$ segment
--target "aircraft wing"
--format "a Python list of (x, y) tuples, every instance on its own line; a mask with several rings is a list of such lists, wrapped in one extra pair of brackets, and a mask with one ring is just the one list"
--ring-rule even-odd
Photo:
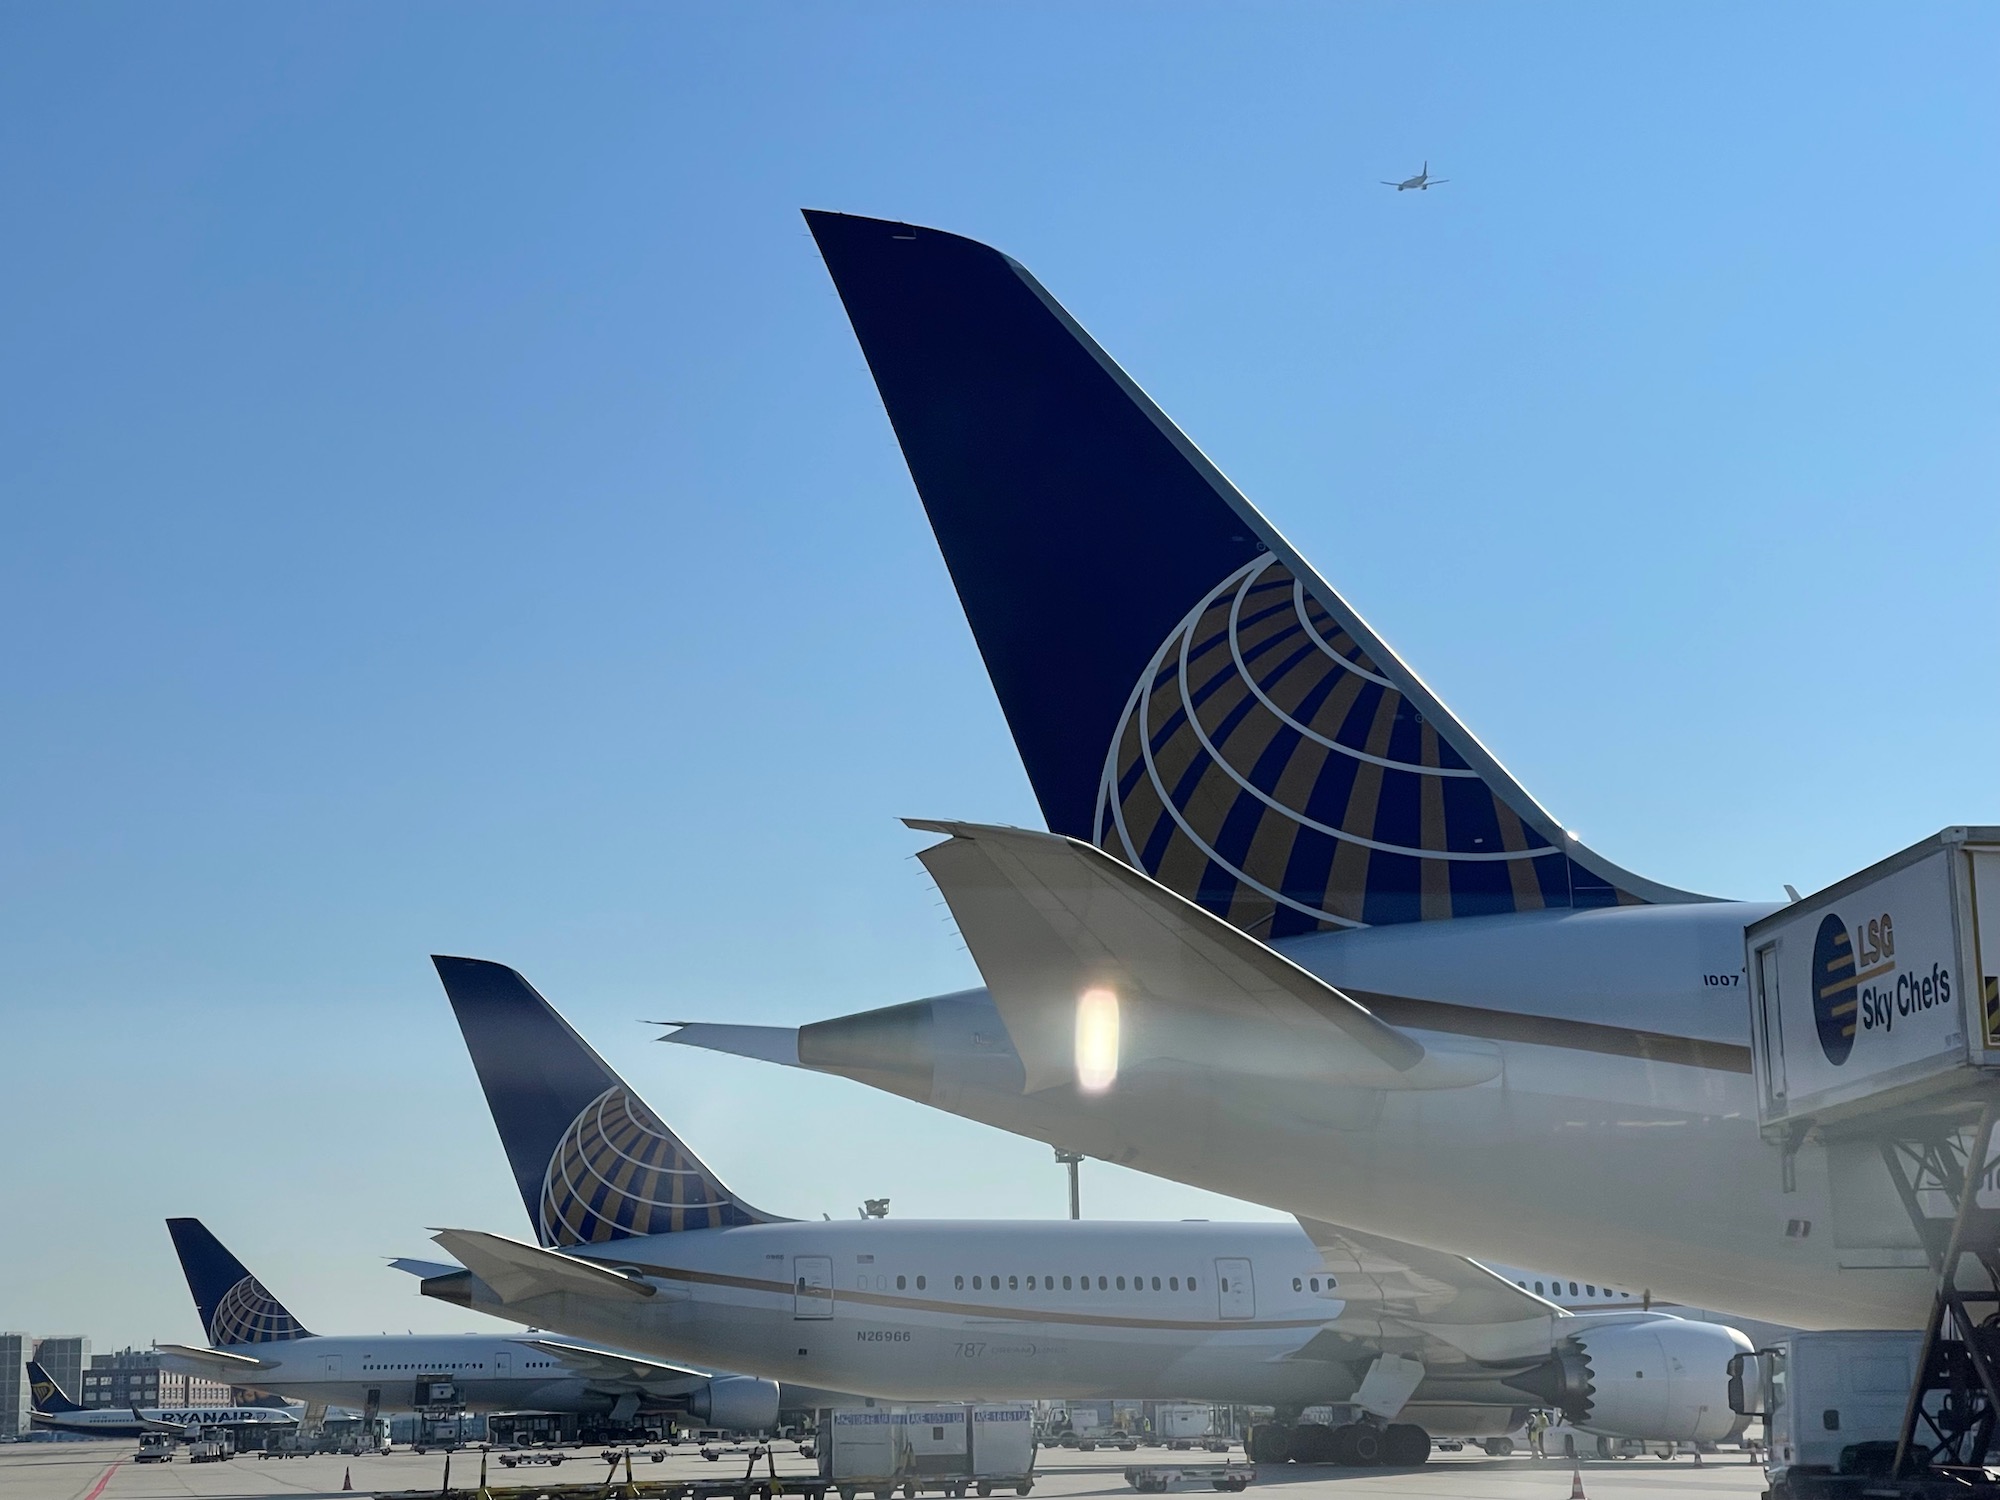
[(1431, 1250), (1302, 1216), (1298, 1222), (1321, 1253), (1324, 1265), (1334, 1275), (1345, 1306), (1330, 1328), (1354, 1337), (1391, 1342), (1407, 1339), (1439, 1343), (1475, 1360), (1494, 1361), (1543, 1358), (1560, 1336), (1555, 1324), (1568, 1316), (1559, 1306), (1521, 1288), (1470, 1259)]
[(637, 1382), (685, 1379), (704, 1380), (710, 1378), (708, 1372), (666, 1364), (620, 1353), (557, 1340), (530, 1338), (519, 1341), (556, 1356), (572, 1369), (588, 1378), (603, 1381)]
[(640, 1300), (655, 1296), (656, 1287), (596, 1263), (488, 1232), (446, 1229), (435, 1232), (432, 1238), (489, 1287), (504, 1304), (557, 1292), (566, 1292)]
[(184, 1437), (187, 1431), (187, 1425), (169, 1422), (145, 1416), (135, 1405), (129, 1408), (133, 1420), (143, 1429), (148, 1431), (169, 1433), (177, 1437)]
[(247, 1378), (256, 1372), (275, 1368), (272, 1362), (228, 1351), (170, 1343), (155, 1343), (154, 1352), (170, 1356), (169, 1367), (185, 1373), (192, 1373), (234, 1384), (254, 1383)]
[(911, 827), (950, 835), (919, 854), (948, 903), (1023, 1064), (1029, 1093), (1076, 1082), (1080, 996), (1101, 988), (1117, 996), (1114, 1045), (1117, 1070), (1154, 1062), (1235, 1075), (1395, 1090), (1467, 1086), (1497, 1075), (1498, 1058), (1490, 1046), (1471, 1040), (1427, 1047), (1259, 941), (1090, 844), (1043, 832), (963, 823), (906, 820)]

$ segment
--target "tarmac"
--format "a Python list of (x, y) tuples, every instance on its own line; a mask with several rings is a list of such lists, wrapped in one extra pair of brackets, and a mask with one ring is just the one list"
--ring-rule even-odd
[[(166, 1464), (135, 1465), (131, 1439), (0, 1445), (0, 1500), (250, 1500), (254, 1497), (321, 1497), (338, 1500), (370, 1495), (437, 1495), (444, 1478), (444, 1455), (398, 1452), (357, 1457), (329, 1455), (261, 1460), (251, 1453), (226, 1462), (194, 1465), (183, 1454)], [(1761, 1468), (1739, 1453), (1709, 1454), (1698, 1468), (1692, 1458), (1590, 1461), (1575, 1469), (1567, 1460), (1492, 1459), (1477, 1451), (1436, 1455), (1416, 1470), (1354, 1469), (1268, 1465), (1260, 1468), (1254, 1489), (1283, 1490), (1284, 1500), (1372, 1500), (1376, 1497), (1437, 1497), (1447, 1500), (1570, 1500), (1574, 1475), (1580, 1474), (1586, 1500), (1752, 1500), (1764, 1490)], [(1035, 1500), (1133, 1496), (1123, 1471), (1137, 1464), (1219, 1464), (1221, 1456), (1142, 1450), (1136, 1454), (1045, 1450), (1037, 1469)], [(497, 1500), (527, 1500), (559, 1486), (570, 1495), (605, 1491), (608, 1468), (596, 1447), (572, 1449), (560, 1468), (505, 1469), (490, 1454), (486, 1479)], [(640, 1457), (632, 1472), (642, 1488), (662, 1480), (720, 1480), (742, 1476), (748, 1460), (739, 1454), (708, 1462), (685, 1446), (657, 1465)], [(459, 1500), (478, 1482), (480, 1454), (474, 1449), (451, 1454), (451, 1485)], [(779, 1445), (778, 1475), (813, 1473), (814, 1465)], [(1213, 1497), (1206, 1485), (1177, 1492)], [(352, 1474), (353, 1494), (342, 1491), (343, 1478)]]

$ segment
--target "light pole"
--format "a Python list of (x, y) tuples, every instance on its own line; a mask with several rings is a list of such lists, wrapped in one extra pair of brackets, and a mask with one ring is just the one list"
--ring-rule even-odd
[(1082, 1153), (1070, 1152), (1057, 1147), (1054, 1154), (1057, 1162), (1067, 1167), (1069, 1188), (1069, 1216), (1071, 1220), (1080, 1220), (1080, 1197), (1079, 1166), (1083, 1158)]

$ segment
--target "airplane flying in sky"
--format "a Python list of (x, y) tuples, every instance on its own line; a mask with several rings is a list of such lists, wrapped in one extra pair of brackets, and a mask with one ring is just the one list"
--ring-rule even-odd
[(1399, 181), (1381, 180), (1381, 185), (1394, 186), (1398, 191), (1413, 190), (1426, 190), (1433, 186), (1439, 185), (1450, 180), (1429, 177), (1428, 164), (1425, 160), (1422, 170), (1415, 176)]
[(85, 1408), (69, 1396), (38, 1362), (30, 1360), (26, 1366), (32, 1401), (31, 1418), (34, 1427), (98, 1437), (133, 1437), (156, 1431), (186, 1436), (196, 1429), (223, 1428), (238, 1430), (253, 1427), (297, 1427), (297, 1413), (275, 1407), (199, 1406), (108, 1409)]
[(718, 1375), (559, 1339), (474, 1334), (327, 1336), (310, 1333), (196, 1218), (177, 1218), (166, 1221), (210, 1346), (158, 1344), (162, 1365), (320, 1406), (335, 1405), (361, 1409), (371, 1420), (377, 1411), (413, 1411), (439, 1407), (480, 1412), (520, 1410), (578, 1413), (618, 1428), (634, 1426), (641, 1412), (684, 1411), (710, 1426), (753, 1431), (776, 1425), (781, 1393), (774, 1381), (736, 1375)]
[[(1672, 1301), (1798, 1326), (1920, 1327), (1930, 1308), (1932, 1277), (1913, 1229), (1893, 1212), (1860, 1214), (1830, 1234), (1835, 1205), (1898, 1204), (1880, 1154), (1806, 1139), (1787, 1162), (1758, 1136), (1744, 981), (1743, 928), (1777, 904), (1720, 901), (1637, 876), (1586, 845), (1540, 804), (1022, 266), (983, 244), (911, 225), (813, 211), (807, 217), (881, 395), (1050, 831), (919, 822), (945, 838), (922, 853), (985, 980), (984, 987), (797, 1028), (690, 1027), (671, 1039), (834, 1073), (1067, 1149), (1395, 1240), (1525, 1265), (1574, 1265)], [(1559, 641), (1578, 626), (1556, 579), (1496, 582), (1494, 629), (1517, 641), (1522, 688), (1546, 715), (1574, 711)]]
[(1741, 1425), (1726, 1406), (1726, 1362), (1751, 1345), (1733, 1329), (1620, 1306), (1575, 1315), (1478, 1265), (1318, 1224), (855, 1220), (788, 1222), (733, 1194), (517, 972), (492, 962), (435, 958), (539, 1243), (460, 1229), (436, 1237), (467, 1269), (426, 1279), (425, 1294), (484, 1312), (651, 1352), (893, 1399), (1179, 1398), (1300, 1408), (1352, 1401), (1371, 1417), (1295, 1445), (1280, 1423), (1257, 1438), (1260, 1456), (1421, 1463), (1430, 1433), (1488, 1435), (1510, 1431), (1534, 1404), (1562, 1405), (1593, 1430), (1639, 1438), (1721, 1439)]

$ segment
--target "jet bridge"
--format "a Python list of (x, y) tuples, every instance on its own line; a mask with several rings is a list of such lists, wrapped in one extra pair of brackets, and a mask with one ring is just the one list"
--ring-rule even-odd
[[(1836, 1244), (1868, 1243), (1900, 1206), (1903, 1242), (1937, 1277), (1933, 1304), (1895, 1449), (1892, 1493), (1920, 1493), (1947, 1473), (1963, 1480), (1980, 1471), (2000, 1424), (2000, 1162), (1994, 1135), (2000, 1118), (2000, 828), (1956, 826), (1746, 927), (1745, 952), (1760, 1128), (1779, 1151), (1788, 1192), (1799, 1148), (1812, 1139), (1828, 1149)], [(1814, 1226), (1801, 1219), (1788, 1232), (1810, 1234)], [(1886, 1174), (1894, 1199), (1877, 1190)]]

